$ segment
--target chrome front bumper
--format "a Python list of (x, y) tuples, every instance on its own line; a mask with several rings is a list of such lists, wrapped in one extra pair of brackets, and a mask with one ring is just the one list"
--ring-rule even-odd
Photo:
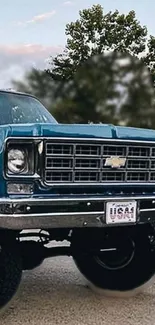
[[(0, 228), (3, 229), (22, 230), (27, 229), (39, 229), (62, 228), (79, 228), (90, 227), (94, 228), (109, 227), (106, 223), (105, 208), (105, 203), (111, 201), (136, 200), (138, 204), (137, 215), (137, 219), (136, 223), (144, 223), (155, 222), (155, 196), (138, 197), (134, 196), (134, 197), (80, 197), (51, 198), (47, 199), (42, 198), (0, 199)], [(141, 202), (145, 203), (145, 206), (149, 205), (149, 208), (141, 208)], [(130, 225), (128, 223), (120, 224), (120, 226)], [(61, 208), (59, 207), (65, 207), (63, 213)], [(117, 224), (112, 226), (119, 226)], [(99, 209), (95, 208), (99, 206)], [(33, 212), (37, 210), (37, 212)]]

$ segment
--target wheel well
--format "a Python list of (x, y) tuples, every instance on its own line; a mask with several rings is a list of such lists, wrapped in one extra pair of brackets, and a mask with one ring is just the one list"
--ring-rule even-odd
[[(152, 228), (150, 224), (146, 224), (142, 225), (119, 227), (97, 228), (60, 229), (38, 230), (33, 231), (29, 230), (19, 232), (15, 231), (1, 230), (0, 233), (0, 245), (4, 244), (8, 246), (11, 244), (16, 244), (20, 250), (21, 255), (23, 259), (23, 269), (30, 269), (40, 265), (45, 258), (61, 255), (73, 256), (76, 251), (79, 255), (81, 251), (86, 251), (90, 253), (90, 254), (96, 250), (97, 251), (101, 248), (107, 251), (111, 242), (107, 238), (111, 237), (114, 242), (118, 238), (122, 238), (128, 236), (139, 237), (139, 240), (146, 241), (146, 243), (151, 243), (152, 247), (155, 248), (155, 233), (154, 228)], [(68, 245), (62, 246), (58, 245), (58, 246), (51, 247), (47, 246), (53, 241), (67, 241)]]

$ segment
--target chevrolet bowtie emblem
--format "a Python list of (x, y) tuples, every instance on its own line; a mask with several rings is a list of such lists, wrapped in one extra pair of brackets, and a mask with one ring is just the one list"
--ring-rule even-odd
[(113, 156), (106, 158), (106, 160), (104, 166), (105, 166), (109, 167), (108, 166), (113, 168), (117, 168), (124, 167), (126, 162), (126, 158), (122, 158), (118, 156)]

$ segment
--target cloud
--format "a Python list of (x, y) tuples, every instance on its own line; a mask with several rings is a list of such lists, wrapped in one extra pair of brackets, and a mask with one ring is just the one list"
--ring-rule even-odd
[(48, 19), (49, 19), (56, 14), (56, 12), (54, 9), (53, 11), (38, 15), (35, 16), (31, 19), (24, 22), (21, 21), (14, 23), (18, 26), (25, 26), (27, 25), (36, 23), (44, 21)]
[(36, 55), (36, 53), (40, 56), (42, 56), (47, 53), (51, 51), (54, 52), (60, 51), (63, 47), (61, 46), (45, 46), (38, 44), (24, 44), (20, 45), (0, 45), (0, 53), (3, 52), (7, 55), (15, 55), (13, 54), (20, 55), (32, 55), (32, 54)]
[(51, 55), (55, 55), (63, 51), (63, 46), (43, 46), (39, 44), (24, 44), (20, 45), (0, 45), (0, 88), (9, 88), (11, 85), (11, 79), (22, 79), (26, 71), (27, 71), (34, 67), (38, 69), (42, 69), (46, 68), (48, 63), (48, 59)]
[(65, 1), (64, 0), (63, 5), (67, 6), (74, 5), (74, 2), (72, 1), (67, 0), (69, 1)]

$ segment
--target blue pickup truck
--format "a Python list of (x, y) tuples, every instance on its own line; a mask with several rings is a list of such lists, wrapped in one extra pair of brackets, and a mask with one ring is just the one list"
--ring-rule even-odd
[[(155, 269), (155, 130), (149, 130), (101, 124), (73, 125), (59, 124), (51, 115), (38, 99), (30, 95), (11, 91), (1, 90), (0, 95), (0, 238), (0, 308), (4, 307), (16, 293), (24, 270), (30, 270), (40, 265), (45, 258), (61, 255), (72, 256), (78, 269), (94, 290), (114, 294), (130, 295), (138, 292), (154, 277)], [(69, 245), (49, 247), (51, 241), (68, 241)]]

